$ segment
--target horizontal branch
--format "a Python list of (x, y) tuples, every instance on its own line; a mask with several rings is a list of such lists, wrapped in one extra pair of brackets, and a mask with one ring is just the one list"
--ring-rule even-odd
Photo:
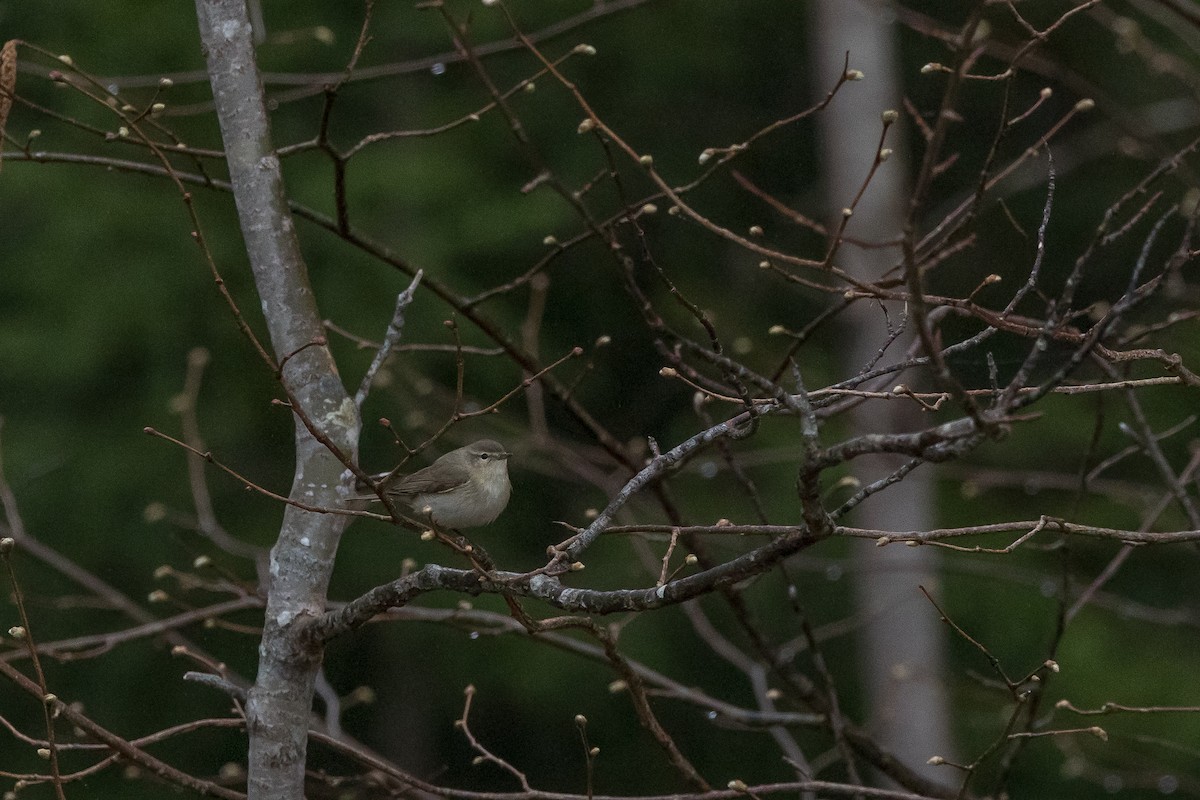
[(928, 543), (960, 537), (1014, 531), (1056, 530), (1066, 534), (1112, 539), (1131, 544), (1171, 544), (1185, 542), (1200, 541), (1200, 530), (1183, 530), (1160, 532), (1108, 528), (1070, 522), (1056, 518), (1044, 516), (1038, 520), (1027, 520), (957, 528), (936, 529), (925, 531), (894, 532), (844, 527), (836, 527), (833, 535), (873, 539), (882, 545), (907, 542)]
[[(474, 595), (491, 594), (536, 598), (564, 611), (602, 615), (619, 612), (647, 610), (677, 604), (766, 571), (781, 560), (821, 540), (802, 526), (740, 525), (688, 526), (647, 525), (612, 528), (608, 533), (631, 533), (638, 532), (691, 534), (770, 535), (775, 537), (771, 542), (713, 568), (655, 587), (618, 590), (601, 590), (566, 587), (553, 575), (498, 572), (483, 574), (476, 571), (429, 565), (414, 573), (375, 588), (342, 607), (309, 622), (308, 635), (322, 642), (357, 628), (390, 609), (403, 607), (420, 595), (436, 591), (451, 591)], [(882, 545), (897, 543), (935, 543), (948, 539), (1016, 531), (1024, 532), (1018, 543), (1041, 530), (1055, 530), (1065, 534), (1089, 536), (1136, 544), (1170, 544), (1200, 540), (1200, 530), (1153, 532), (1092, 526), (1045, 516), (1037, 520), (1026, 520), (965, 527), (899, 532), (836, 526), (830, 536), (870, 539)]]
[[(1043, 517), (1038, 520), (1022, 520), (965, 527), (933, 529), (925, 531), (895, 531), (838, 526), (833, 528), (830, 536), (869, 539), (883, 545), (913, 542), (918, 543), (931, 543), (949, 539), (1007, 532), (1050, 529), (1069, 534), (1119, 540), (1124, 543), (1143, 544), (1170, 544), (1200, 540), (1200, 530), (1183, 530), (1160, 532), (1107, 528), (1069, 522), (1051, 517)], [(615, 526), (606, 530), (605, 535), (636, 534), (643, 533), (671, 535), (780, 536), (804, 532), (803, 526), (759, 524), (755, 525), (729, 524), (723, 523), (714, 525), (676, 526), (655, 524)]]
[[(975, 420), (967, 416), (953, 421), (913, 433), (881, 434), (867, 434), (855, 437), (822, 450), (816, 460), (815, 468), (824, 469), (838, 465), (862, 455), (881, 453), (902, 454), (921, 458), (931, 462), (942, 462), (964, 455), (980, 444), (989, 435), (981, 430)], [(1003, 420), (985, 417), (985, 422), (999, 429), (1004, 424)]]
[[(114, 631), (37, 644), (33, 647), (38, 653), (62, 660), (66, 660), (79, 651), (100, 649), (106, 651), (121, 643), (158, 635), (221, 616), (230, 612), (253, 608), (262, 608), (264, 602), (259, 596), (247, 595), (196, 609), (191, 609), (169, 617)], [(23, 649), (10, 651), (0, 655), (0, 660), (10, 661), (28, 657), (28, 650)]]
[(307, 636), (322, 642), (359, 627), (389, 609), (404, 606), (418, 596), (435, 591), (452, 591), (474, 595), (489, 594), (535, 598), (561, 610), (601, 615), (619, 612), (647, 610), (677, 604), (764, 572), (783, 559), (815, 543), (819, 538), (799, 529), (734, 559), (698, 573), (655, 587), (620, 590), (577, 589), (564, 586), (558, 578), (550, 575), (503, 572), (480, 573), (476, 571), (429, 565), (407, 576), (374, 588), (341, 608), (307, 622)]

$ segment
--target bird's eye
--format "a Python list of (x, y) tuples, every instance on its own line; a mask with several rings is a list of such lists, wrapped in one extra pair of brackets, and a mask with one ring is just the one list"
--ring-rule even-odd
[(481, 460), (485, 461), (489, 459), (489, 454), (485, 453), (484, 453), (480, 455)]

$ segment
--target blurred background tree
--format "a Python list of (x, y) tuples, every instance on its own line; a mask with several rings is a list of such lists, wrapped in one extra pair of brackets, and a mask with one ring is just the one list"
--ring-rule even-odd
[[(1037, 263), (1041, 282), (1019, 311), (1038, 322), (1093, 242), (1098, 242), (1063, 320), (1085, 330), (1121, 299), (1138, 258), (1164, 264), (1179, 241), (1190, 258), (1200, 29), (1192, 6), (1180, 2), (901, 3), (864, 6), (897, 49), (887, 76), (865, 66), (871, 53), (817, 47), (838, 18), (807, 3), (686, 4), (669, 0), (505, 4), (505, 8), (610, 129), (653, 163), (630, 163), (608, 137), (578, 128), (587, 115), (489, 3), (374, 3), (362, 56), (347, 72), (367, 11), (361, 4), (261, 3), (258, 54), (305, 260), (343, 381), (355, 388), (413, 271), (424, 270), (402, 337), (363, 410), (362, 466), (387, 470), (452, 414), (460, 352), (465, 409), (485, 407), (519, 387), (530, 371), (502, 353), (500, 338), (548, 365), (580, 345), (584, 354), (551, 372), (611, 438), (605, 440), (538, 382), (487, 416), (456, 424), (410, 466), (486, 435), (513, 449), (514, 500), (498, 523), (473, 535), (502, 568), (525, 572), (545, 564), (545, 549), (603, 509), (639, 463), (727, 416), (661, 370), (678, 342), (645, 322), (638, 288), (669, 327), (705, 344), (708, 335), (657, 272), (711, 322), (727, 357), (767, 377), (794, 351), (810, 390), (854, 377), (886, 338), (848, 346), (857, 323), (823, 317), (849, 285), (799, 286), (755, 246), (820, 262), (848, 218), (836, 265), (869, 254), (881, 286), (903, 262), (900, 226), (875, 232), (866, 206), (842, 216), (874, 164), (884, 110), (900, 112), (884, 146), (899, 150), (877, 173), (901, 184), (900, 214), (924, 237), (974, 197), (966, 222), (922, 264), (925, 291), (1000, 311)], [(280, 389), (235, 325), (196, 246), (180, 192), (161, 175), (118, 112), (179, 147), (178, 172), (225, 180), (207, 73), (192, 11), (62, 1), (53, 15), (30, 3), (0, 3), (0, 38), (21, 40), (0, 176), (0, 402), (4, 472), (24, 526), (14, 563), (38, 643), (127, 629), (131, 623), (242, 597), (246, 607), (186, 626), (187, 653), (205, 652), (248, 681), (257, 671), (258, 570), (279, 529), (283, 506), (211, 467), (196, 478), (183, 451), (140, 431), (194, 432), (225, 466), (282, 495), (293, 467), (290, 411), (273, 403)], [(620, 619), (622, 653), (686, 686), (740, 706), (806, 712), (777, 670), (793, 668), (820, 683), (810, 646), (816, 641), (847, 720), (871, 728), (882, 702), (870, 677), (914, 678), (948, 711), (952, 750), (914, 750), (964, 763), (989, 755), (974, 773), (902, 759), (913, 772), (972, 793), (1072, 797), (1200, 794), (1195, 712), (1105, 716), (1106, 743), (1089, 734), (1003, 739), (1097, 723), (1053, 709), (1055, 702), (1194, 708), (1200, 614), (1191, 588), (1197, 554), (1189, 544), (1142, 548), (1046, 532), (1006, 555), (950, 552), (934, 567), (939, 607), (1015, 677), (1037, 672), (1027, 720), (977, 647), (952, 630), (925, 664), (878, 662), (860, 635), (879, 614), (859, 603), (891, 548), (838, 536), (797, 554), (741, 595), (770, 653), (736, 625), (740, 607), (713, 598), (702, 606), (746, 659), (719, 658), (691, 608)], [(518, 784), (478, 756), (456, 727), (465, 685), (476, 686), (470, 730), (543, 790), (584, 793), (585, 758), (573, 715), (586, 715), (598, 795), (680, 792), (680, 777), (654, 748), (606, 662), (498, 634), (505, 601), (435, 592), (398, 615), (415, 621), (369, 625), (329, 645), (323, 721), (422, 778), (459, 789), (510, 791)], [(1151, 357), (1085, 372), (1085, 380), (1176, 377), (1159, 388), (1046, 397), (1007, 437), (924, 473), (932, 528), (1054, 517), (1108, 529), (1195, 532), (1195, 385)], [(228, 697), (179, 679), (198, 664), (162, 637), (142, 637), (42, 659), (52, 691), (127, 738), (228, 712)], [(796, 421), (764, 417), (753, 437), (702, 451), (671, 476), (667, 492), (688, 523), (800, 523), (795, 481), (801, 447)], [(799, 780), (777, 729), (667, 699), (654, 709), (681, 750), (712, 784)], [(359, 521), (343, 537), (329, 597), (344, 602), (421, 564), (457, 562), (444, 549), (377, 521)], [(1113, 349), (1162, 349), (1196, 365), (1195, 266), (1177, 263), (1114, 333)], [(188, 185), (224, 283), (257, 331), (262, 319), (228, 190)], [(177, 768), (243, 791), (244, 737), (208, 729), (150, 747)], [(594, 548), (570, 584), (606, 589), (653, 585), (666, 536)], [(960, 384), (984, 391), (1018, 372), (1032, 340), (1012, 333), (946, 357)], [(815, 724), (788, 728), (813, 777), (854, 782), (835, 734)], [(163, 790), (128, 767), (82, 778), (91, 796), (153, 797)], [(995, 78), (960, 81), (923, 198), (910, 205), (947, 90), (963, 72)], [(850, 462), (824, 476), (825, 507), (835, 509), (871, 479)], [(881, 327), (904, 318), (903, 284), (851, 307)], [(36, 738), (42, 709), (5, 684), (0, 716)], [(925, 526), (898, 520), (918, 495), (910, 482), (871, 499), (896, 532)], [(849, 437), (893, 398), (822, 422), (825, 445)], [(822, 102), (848, 67), (866, 75), (840, 86), (828, 110), (779, 126), (741, 152), (724, 149)], [(313, 796), (386, 796), (386, 782), (313, 780)], [(0, 761), (6, 775), (45, 772), (34, 746), (12, 739)], [(648, 175), (653, 171), (686, 196), (713, 228), (673, 212)], [(948, 314), (936, 322), (942, 346), (978, 333), (979, 316)], [(892, 612), (936, 628), (940, 612), (917, 590)], [(667, 503), (638, 495), (619, 522), (665, 522)], [(828, 154), (839, 129), (867, 132), (858, 163)], [(953, 399), (907, 426), (909, 430), (964, 415)], [(745, 551), (746, 544), (715, 537), (706, 544), (718, 563)], [(881, 381), (944, 391), (927, 369)], [(310, 769), (347, 772), (335, 752), (311, 749)], [(79, 584), (50, 553), (63, 554), (108, 589)], [(495, 107), (482, 71), (521, 122), (521, 136)], [(597, 228), (619, 238), (633, 266), (626, 272)], [(884, 79), (896, 94), (885, 106), (861, 98)], [(7, 638), (4, 660), (26, 668), (25, 645)], [(1002, 549), (1015, 532), (962, 543)], [(728, 377), (708, 363), (706, 375), (736, 394)], [(901, 361), (910, 328), (882, 363)], [(1101, 234), (1108, 208), (1134, 192)], [(328, 150), (347, 156), (343, 183)], [(1162, 181), (1138, 186), (1165, 162)], [(53, 796), (43, 784), (20, 796)]]

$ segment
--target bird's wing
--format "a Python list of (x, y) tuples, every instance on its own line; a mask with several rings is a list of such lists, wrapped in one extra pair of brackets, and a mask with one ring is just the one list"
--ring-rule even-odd
[[(390, 483), (385, 485), (386, 493), (397, 496), (412, 496), (420, 494), (435, 494), (451, 491), (467, 482), (470, 476), (463, 469), (441, 470), (441, 478), (434, 475), (429, 466), (410, 474), (394, 477)], [(356, 484), (356, 499), (378, 500), (378, 497), (365, 481), (359, 480)], [(370, 476), (376, 481), (384, 481), (391, 473), (382, 473)]]
[(433, 475), (432, 467), (426, 467), (400, 479), (395, 486), (388, 490), (392, 493), (403, 495), (432, 494), (444, 493), (458, 488), (469, 481), (469, 475), (465, 469), (440, 469), (441, 477)]

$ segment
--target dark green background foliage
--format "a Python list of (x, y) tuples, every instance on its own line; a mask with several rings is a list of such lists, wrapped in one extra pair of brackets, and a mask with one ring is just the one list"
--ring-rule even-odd
[[(160, 564), (188, 572), (195, 556), (208, 553), (232, 578), (252, 582), (253, 566), (219, 553), (187, 526), (193, 512), (182, 450), (141, 433), (147, 425), (178, 434), (176, 402), (193, 347), (210, 352), (197, 412), (207, 445), (219, 459), (265, 488), (286, 493), (292, 473), (292, 422), (273, 379), (236, 328), (195, 244), (180, 195), (168, 181), (91, 166), (6, 161), (0, 179), (0, 392), (4, 467), (28, 531), (137, 600), (165, 588), (175, 604), (200, 606), (224, 595), (153, 577)], [(326, 673), (341, 694), (369, 685), (377, 700), (345, 711), (345, 728), (420, 776), (493, 791), (516, 787), (489, 766), (470, 768), (471, 752), (453, 726), (466, 684), (476, 685), (473, 732), (547, 790), (582, 791), (583, 757), (572, 715), (587, 714), (600, 792), (667, 792), (679, 789), (603, 665), (513, 638), (408, 622), (369, 626), (331, 646)], [(551, 57), (587, 41), (598, 55), (570, 58), (564, 68), (600, 116), (678, 185), (695, 178), (702, 149), (731, 144), (818, 101), (830, 87), (815, 84), (807, 4), (758, 0), (708, 4), (658, 0), (542, 42)], [(371, 144), (348, 164), (347, 199), (355, 231), (465, 297), (516, 277), (549, 252), (546, 235), (567, 241), (582, 229), (570, 206), (546, 188), (520, 191), (537, 173), (495, 112), (442, 134)], [(1110, 203), (1194, 133), (1196, 75), (1157, 74), (1116, 39), (1100, 13), (1075, 19), (1038, 52), (1045, 69), (1015, 81), (1014, 108), (1024, 110), (1044, 84), (1056, 89), (1037, 122), (1001, 145), (1012, 158), (1084, 95), (1100, 105), (1057, 140), (1058, 190), (1044, 269), (1050, 288), (1063, 278)], [(1109, 527), (1134, 527), (1157, 494), (1149, 462), (1135, 456), (1108, 473), (1106, 489), (1081, 495), (1073, 487), (1097, 427), (1101, 455), (1129, 444), (1116, 427), (1129, 413), (1117, 397), (1074, 396), (1043, 402), (1044, 417), (938, 471), (941, 525), (965, 525), (1053, 513)], [(1066, 634), (1046, 703), (1200, 704), (1196, 550), (1140, 549)], [(689, 389), (657, 375), (663, 363), (613, 260), (594, 239), (555, 260), (538, 348), (546, 363), (580, 344), (588, 353), (558, 371), (617, 438), (675, 444), (699, 429)], [(0, 34), (62, 53), (137, 104), (151, 99), (159, 75), (174, 75), (163, 123), (194, 147), (220, 148), (190, 4), (0, 2)], [(413, 61), (401, 74), (348, 83), (333, 106), (331, 139), (341, 149), (376, 131), (435, 128), (481, 108), (489, 99), (467, 65), (455, 60), (440, 16), (389, 0), (379, 3), (360, 67)], [(1028, 547), (1010, 556), (951, 554), (943, 561), (945, 609), (1018, 676), (1044, 660), (1065, 578), (1074, 592), (1105, 567), (1118, 545), (1077, 540), (1055, 548)], [(765, 335), (771, 324), (799, 330), (828, 300), (757, 270), (758, 258), (674, 216), (660, 212), (642, 220), (657, 261), (751, 368), (770, 373), (790, 341)], [(1103, 776), (1120, 776), (1123, 797), (1152, 796), (1166, 771), (1197, 792), (1198, 717), (1103, 718), (1110, 742), (1059, 738), (1030, 745), (1009, 783), (1012, 796), (1095, 797)], [(194, 718), (226, 714), (222, 696), (179, 679), (193, 664), (144, 639), (88, 660), (46, 663), (51, 688), (128, 738)], [(486, 434), (513, 448), (514, 502), (478, 539), (504, 567), (534, 569), (548, 546), (607, 497), (573, 480), (528, 441), (526, 401), (518, 396), (494, 416), (457, 426), (429, 455)], [(931, 275), (932, 290), (963, 296), (991, 272), (1006, 279), (975, 299), (1000, 308), (1029, 270), (1046, 191), (1043, 158), (982, 210), (977, 243)], [(322, 316), (359, 336), (378, 340), (409, 277), (306, 220), (297, 223)], [(398, 449), (374, 420), (386, 415), (410, 445), (431, 434), (452, 410), (454, 355), (442, 349), (394, 357), (364, 411), (363, 464), (380, 470), (394, 463)], [(261, 68), (271, 74), (339, 72), (348, 60), (363, 14), (358, 3), (268, 2)], [(791, 569), (854, 720), (868, 715), (857, 689), (849, 544), (832, 540), (798, 558)], [(710, 655), (676, 609), (629, 623), (621, 638), (628, 655), (734, 703), (752, 700), (736, 671)], [(583, 115), (565, 90), (545, 78), (512, 101), (536, 150), (567, 187), (578, 187), (607, 169), (602, 149), (574, 132)], [(693, 708), (663, 702), (661, 717), (706, 776), (718, 784), (735, 777), (787, 780), (789, 771), (762, 733), (705, 724)], [(783, 128), (736, 162), (761, 188), (815, 219), (830, 221), (813, 121)], [(14, 561), (39, 642), (121, 628), (129, 622), (20, 552)], [(446, 562), (450, 555), (379, 523), (358, 522), (343, 539), (331, 594), (340, 601), (400, 574), (404, 559)], [(949, 683), (962, 756), (970, 758), (998, 736), (1008, 709), (1004, 694), (969, 676), (990, 673), (978, 650), (953, 639)], [(968, 84), (951, 148), (962, 155), (936, 183), (931, 219), (971, 192), (999, 114), (997, 83)], [(695, 206), (730, 231), (765, 225), (771, 245), (818, 257), (824, 241), (782, 219), (721, 172), (690, 197)], [(768, 420), (759, 435), (741, 445), (775, 522), (795, 522), (796, 423)], [(191, 186), (207, 240), (227, 285), (256, 330), (263, 330), (229, 194)], [(267, 548), (279, 526), (281, 507), (210, 467), (207, 473), (219, 521), (237, 538)], [(141, 148), (71, 127), (18, 103), (7, 125), (17, 143), (36, 127), (35, 149), (141, 160)], [(672, 484), (694, 522), (753, 521), (752, 508), (708, 457)], [(107, 132), (116, 129), (112, 114), (45, 79), (51, 61), (22, 49), (21, 96)], [(269, 79), (278, 146), (311, 140), (319, 124), (323, 95)], [(903, 85), (916, 108), (931, 118), (943, 83), (917, 73), (949, 52), (928, 35), (900, 26)], [(153, 747), (155, 754), (204, 776), (241, 757), (242, 735), (210, 731)], [(330, 161), (311, 150), (284, 161), (291, 198), (319, 215), (334, 214)], [(508, 360), (467, 354), (464, 386), (469, 400), (486, 406), (524, 377)], [(588, 555), (587, 586), (639, 586), (653, 581), (625, 546), (607, 545)], [(1079, 306), (1119, 296), (1143, 235), (1113, 248), (1082, 285)], [(194, 627), (187, 634), (243, 677), (255, 672), (255, 637), (239, 631)], [(423, 287), (409, 312), (404, 342), (450, 345), (449, 308)], [(764, 626), (782, 640), (796, 634), (782, 575), (770, 574), (750, 599)], [(810, 388), (844, 377), (832, 326), (801, 352)], [(1155, 430), (1179, 423), (1196, 404), (1195, 390), (1171, 389), (1144, 398)], [(515, 340), (529, 301), (525, 288), (481, 303), (480, 311)], [(590, 2), (512, 2), (526, 32), (587, 9)], [(163, 788), (109, 771), (85, 782), (90, 796), (159, 797)], [(511, 88), (538, 68), (533, 56), (513, 48), (484, 62), (497, 86)], [(556, 437), (611, 470), (583, 428), (552, 402), (547, 413)], [(506, 35), (498, 14), (478, 4), (452, 4), (477, 45)], [(701, 340), (704, 334), (648, 272), (638, 275), (672, 325)], [(5, 685), (0, 713), (26, 731), (39, 730), (40, 709)], [(356, 387), (372, 353), (331, 335), (343, 380)], [(24, 771), (44, 766), (0, 730), (0, 770)], [(1170, 329), (1158, 344), (1196, 364), (1195, 322)], [(1148, 43), (1178, 58), (1195, 57), (1152, 20), (1141, 20)], [(622, 210), (612, 183), (602, 183), (586, 199), (599, 220)], [(994, 352), (1003, 378), (1018, 366), (1025, 343), (999, 338)], [(1162, 445), (1178, 470), (1186, 462), (1194, 425)], [(954, 364), (976, 386), (988, 380), (980, 352)], [(651, 191), (636, 170), (622, 168), (624, 189), (634, 201)], [(1154, 103), (1182, 98), (1189, 110), (1178, 120), (1153, 115)], [(918, 4), (920, 13), (953, 22), (960, 3)], [(459, 319), (464, 345), (494, 346), (476, 327)], [(997, 41), (1020, 33), (1003, 13), (990, 16)], [(1178, 201), (1192, 176), (1187, 171), (1162, 188)], [(1137, 767), (1145, 749), (1156, 749), (1153, 775)], [(431, 595), (421, 605), (453, 606), (460, 598)], [(341, 768), (315, 747), (311, 766)], [(1159, 527), (1189, 527), (1173, 509)], [(17, 622), (12, 604), (3, 605), (3, 630)], [(643, 520), (660, 520), (649, 503), (635, 506)], [(912, 614), (936, 613), (914, 593)], [(814, 733), (801, 743), (819, 749), (829, 742)], [(1047, 2), (1046, 23), (1066, 6)], [(253, 628), (258, 612), (233, 618)], [(1156, 741), (1184, 744), (1164, 755)], [(980, 72), (1004, 66), (987, 55)]]

